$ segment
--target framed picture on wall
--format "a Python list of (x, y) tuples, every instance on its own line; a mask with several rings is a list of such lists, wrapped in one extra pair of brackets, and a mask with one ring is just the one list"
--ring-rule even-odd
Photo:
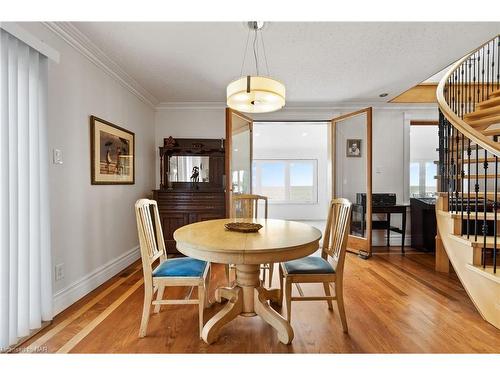
[(135, 134), (123, 128), (95, 116), (90, 116), (91, 142), (91, 184), (135, 184)]
[(361, 157), (361, 139), (347, 139), (346, 156), (349, 157)]

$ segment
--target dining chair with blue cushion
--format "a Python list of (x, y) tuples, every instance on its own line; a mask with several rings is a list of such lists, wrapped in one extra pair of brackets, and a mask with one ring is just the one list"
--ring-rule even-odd
[[(144, 276), (144, 302), (139, 337), (146, 336), (151, 306), (155, 305), (154, 313), (159, 313), (161, 305), (172, 304), (199, 304), (199, 328), (200, 338), (203, 325), (203, 311), (208, 302), (208, 285), (210, 274), (210, 266), (208, 262), (188, 257), (168, 259), (156, 200), (140, 199), (135, 203), (135, 208)], [(198, 299), (171, 300), (163, 299), (164, 289), (168, 286), (183, 286), (198, 287)], [(159, 264), (153, 269), (153, 264), (159, 259)], [(156, 300), (152, 298), (156, 292)]]
[[(332, 200), (330, 204), (321, 253), (321, 256), (312, 256), (280, 263), (280, 299), (286, 298), (286, 317), (289, 323), (291, 319), (291, 301), (307, 301), (316, 300), (327, 301), (329, 309), (333, 309), (332, 301), (336, 300), (344, 333), (348, 332), (343, 296), (343, 283), (344, 263), (350, 224), (351, 204), (347, 199), (338, 198)], [(322, 283), (325, 294), (324, 296), (304, 296), (303, 292), (298, 283)], [(292, 284), (297, 284), (299, 297), (292, 297)], [(330, 294), (332, 283), (335, 293), (334, 297)]]

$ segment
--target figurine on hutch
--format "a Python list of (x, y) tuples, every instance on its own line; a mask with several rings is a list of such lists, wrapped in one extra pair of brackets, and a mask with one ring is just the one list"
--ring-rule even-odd
[(225, 144), (223, 139), (194, 139), (169, 137), (164, 139), (163, 146), (159, 147), (160, 165), (160, 189), (153, 191), (153, 197), (157, 201), (166, 244), (169, 254), (178, 254), (172, 234), (179, 227), (198, 221), (225, 218)]

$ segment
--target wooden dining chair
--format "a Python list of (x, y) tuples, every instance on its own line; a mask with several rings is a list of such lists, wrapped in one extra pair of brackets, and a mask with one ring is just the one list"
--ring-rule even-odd
[[(210, 269), (210, 263), (189, 257), (168, 259), (156, 200), (140, 199), (135, 203), (135, 208), (144, 277), (144, 302), (139, 337), (146, 337), (151, 305), (155, 305), (154, 313), (159, 313), (161, 305), (174, 304), (199, 304), (199, 330), (200, 338), (203, 325), (203, 316), (204, 308), (208, 303), (208, 293)], [(189, 298), (177, 300), (167, 300), (162, 298), (166, 286), (187, 286), (198, 288), (198, 299)], [(159, 263), (153, 270), (153, 264), (159, 259)], [(156, 291), (156, 298), (153, 302), (153, 296)]]
[[(345, 257), (350, 224), (351, 204), (347, 199), (338, 198), (331, 201), (329, 209), (327, 222), (320, 256), (310, 256), (295, 260), (280, 263), (280, 299), (286, 298), (286, 317), (289, 323), (291, 319), (291, 301), (310, 301), (314, 300), (327, 301), (329, 309), (333, 309), (332, 300), (336, 300), (344, 333), (348, 332), (343, 296), (343, 278)], [(325, 296), (305, 296), (298, 283), (322, 283), (324, 288)], [(296, 284), (300, 297), (292, 297), (292, 284)], [(331, 296), (331, 288), (333, 282), (335, 295)]]
[[(236, 218), (252, 218), (256, 219), (259, 217), (258, 210), (260, 200), (264, 205), (264, 218), (268, 219), (268, 198), (265, 196), (249, 194), (235, 194), (232, 196), (231, 217)], [(262, 264), (261, 267), (263, 274), (262, 280), (264, 284), (266, 280), (266, 270), (269, 272), (269, 279), (268, 283), (270, 288), (274, 269), (274, 263)], [(231, 265), (226, 265), (226, 275), (228, 283), (230, 278), (229, 274), (229, 270), (235, 266)]]

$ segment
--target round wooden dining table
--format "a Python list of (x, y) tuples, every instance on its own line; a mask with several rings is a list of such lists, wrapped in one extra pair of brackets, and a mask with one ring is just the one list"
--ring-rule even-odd
[[(209, 344), (217, 340), (220, 331), (223, 326), (238, 316), (253, 316), (258, 315), (277, 330), (279, 341), (287, 345), (293, 340), (294, 334), (291, 325), (276, 311), (270, 306), (269, 301), (279, 302), (279, 289), (265, 289), (259, 278), (261, 264), (281, 262), (300, 258), (311, 254), (318, 249), (321, 233), (318, 229), (306, 224), (291, 221), (271, 219), (243, 219), (237, 218), (202, 221), (184, 226), (176, 230), (173, 235), (179, 251), (188, 256), (210, 262), (236, 265), (236, 279), (233, 286), (218, 288), (215, 293), (216, 300), (220, 303), (222, 299), (227, 299), (227, 304), (203, 326), (202, 338)], [(229, 222), (251, 222), (260, 224), (264, 226), (256, 233), (243, 233), (226, 230), (224, 224)]]

